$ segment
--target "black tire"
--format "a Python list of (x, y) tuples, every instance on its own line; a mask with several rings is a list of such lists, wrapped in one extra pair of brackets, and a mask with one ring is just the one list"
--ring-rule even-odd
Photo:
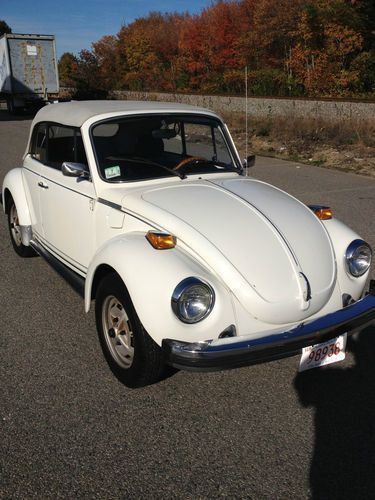
[[(165, 366), (161, 349), (148, 334), (141, 324), (128, 292), (123, 282), (116, 273), (104, 277), (97, 289), (95, 308), (97, 330), (102, 350), (110, 368), (116, 377), (127, 386), (132, 388), (150, 385), (160, 380), (163, 376)], [(112, 329), (110, 321), (114, 322), (112, 326), (117, 325)]]
[(32, 257), (37, 255), (35, 251), (29, 246), (23, 244), (20, 238), (20, 232), (18, 220), (18, 215), (16, 206), (14, 202), (13, 198), (10, 197), (7, 206), (8, 228), (12, 245), (16, 253), (21, 257), (25, 258)]
[(7, 100), (7, 106), (9, 114), (14, 116), (18, 114), (20, 109), (15, 106), (13, 97), (9, 97)]
[(7, 100), (7, 107), (8, 113), (12, 115), (13, 113), (14, 104), (13, 101), (12, 97), (8, 97)]

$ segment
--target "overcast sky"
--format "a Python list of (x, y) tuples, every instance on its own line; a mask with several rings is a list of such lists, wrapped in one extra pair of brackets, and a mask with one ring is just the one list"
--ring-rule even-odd
[(211, 0), (175, 0), (171, 2), (164, 0), (156, 0), (152, 2), (144, 0), (0, 0), (0, 19), (4, 19), (12, 29), (14, 33), (27, 33), (54, 34), (56, 38), (57, 53), (59, 57), (64, 52), (72, 52), (76, 54), (83, 48), (90, 48), (91, 43), (108, 34), (116, 34), (122, 25), (147, 14), (152, 10), (166, 12), (186, 12), (195, 13), (199, 12), (205, 7), (211, 4)]

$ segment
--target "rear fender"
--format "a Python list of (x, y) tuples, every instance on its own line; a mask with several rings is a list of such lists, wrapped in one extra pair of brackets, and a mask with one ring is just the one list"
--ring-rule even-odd
[(29, 245), (31, 231), (32, 219), (27, 201), (23, 179), (22, 170), (21, 168), (16, 168), (9, 171), (6, 175), (3, 182), (2, 191), (3, 209), (6, 214), (7, 212), (10, 195), (12, 197), (16, 206), (18, 215), (19, 223), (21, 227), (22, 241), (24, 245)]
[[(188, 340), (193, 342), (215, 338), (229, 326), (235, 323), (231, 294), (217, 278), (186, 253), (177, 247), (173, 249), (163, 250), (155, 250), (146, 239), (144, 233), (135, 232), (118, 236), (108, 241), (105, 245), (101, 247), (89, 266), (85, 284), (85, 311), (89, 312), (92, 295), (92, 287), (95, 276), (100, 270), (103, 265), (111, 267), (121, 278), (126, 286), (138, 315), (143, 325), (154, 341), (160, 345), (163, 338), (173, 338), (177, 340)], [(178, 283), (189, 276), (195, 276), (209, 282), (215, 292), (215, 305), (209, 316), (199, 323), (190, 325), (183, 323), (174, 315), (171, 305), (172, 294)]]

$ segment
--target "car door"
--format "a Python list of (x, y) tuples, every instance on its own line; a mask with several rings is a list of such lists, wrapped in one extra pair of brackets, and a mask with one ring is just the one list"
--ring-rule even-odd
[(81, 275), (85, 274), (93, 253), (94, 237), (93, 209), (96, 196), (93, 183), (88, 179), (64, 176), (62, 172), (62, 162), (84, 162), (87, 166), (87, 161), (80, 131), (77, 129), (56, 124), (48, 124), (47, 159), (40, 169), (40, 209), (43, 229), (42, 240), (45, 247)]
[(33, 234), (38, 238), (43, 232), (41, 223), (40, 204), (40, 188), (39, 184), (40, 180), (40, 170), (42, 165), (46, 160), (47, 148), (46, 150), (47, 140), (47, 123), (40, 123), (35, 126), (33, 131), (30, 149), (29, 153), (25, 156), (22, 170), (26, 195), (31, 217)]

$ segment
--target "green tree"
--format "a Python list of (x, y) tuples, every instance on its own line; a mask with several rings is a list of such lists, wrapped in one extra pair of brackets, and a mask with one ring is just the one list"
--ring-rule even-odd
[(60, 82), (62, 86), (71, 87), (75, 85), (75, 79), (77, 75), (78, 64), (78, 60), (73, 54), (69, 52), (63, 53), (58, 62), (58, 67)]
[(4, 35), (2, 34), (7, 34), (12, 33), (12, 29), (9, 26), (4, 20), (0, 20), (0, 36)]

